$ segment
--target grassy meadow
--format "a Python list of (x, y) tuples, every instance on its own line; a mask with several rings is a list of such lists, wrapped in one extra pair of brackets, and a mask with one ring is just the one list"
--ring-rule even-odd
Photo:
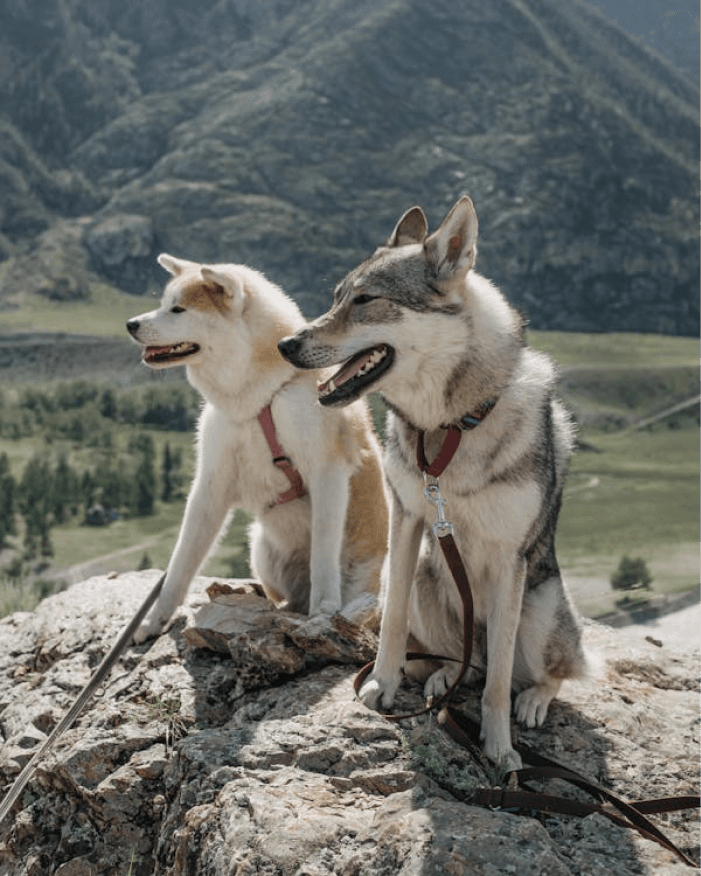
[[(699, 586), (699, 452), (698, 407), (693, 407), (639, 430), (635, 425), (698, 393), (698, 345), (694, 339), (632, 334), (593, 335), (529, 331), (528, 343), (553, 355), (561, 367), (563, 396), (578, 422), (580, 449), (573, 459), (558, 530), (558, 555), (582, 612), (595, 616), (612, 609), (616, 598), (607, 582), (624, 554), (643, 558), (652, 572), (654, 593), (675, 593)], [(184, 498), (169, 502), (157, 501), (153, 515), (119, 520), (100, 528), (88, 528), (74, 518), (50, 530), (55, 555), (41, 577), (70, 583), (93, 574), (128, 571), (144, 565), (165, 568), (176, 539), (184, 507)], [(6, 453), (16, 479), (35, 452), (65, 453), (78, 466), (91, 449), (67, 440), (48, 439), (39, 434), (20, 439), (0, 438), (0, 454)], [(202, 573), (215, 576), (243, 576), (247, 574), (246, 513), (237, 512), (225, 537)], [(12, 584), (0, 577), (0, 616), (16, 608), (32, 606), (43, 592), (28, 581)], [(193, 471), (193, 434), (150, 428), (158, 456), (165, 441), (182, 450), (185, 492)], [(117, 425), (114, 452), (127, 444), (133, 425)], [(378, 430), (382, 433), (384, 413), (379, 397), (370, 398)], [(7, 549), (0, 554), (0, 575), (13, 552)], [(135, 311), (133, 298), (126, 295), (125, 314)], [(21, 529), (8, 543), (17, 550), (22, 536)], [(109, 324), (107, 318), (95, 321), (97, 333)]]

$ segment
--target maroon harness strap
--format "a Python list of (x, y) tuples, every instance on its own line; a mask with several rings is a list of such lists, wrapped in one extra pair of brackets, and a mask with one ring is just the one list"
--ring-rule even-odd
[(264, 434), (273, 457), (272, 462), (287, 476), (291, 485), (290, 489), (279, 495), (273, 505), (280, 505), (299, 498), (306, 492), (301, 475), (293, 466), (290, 460), (284, 453), (283, 447), (279, 444), (269, 404), (260, 411), (257, 418)]

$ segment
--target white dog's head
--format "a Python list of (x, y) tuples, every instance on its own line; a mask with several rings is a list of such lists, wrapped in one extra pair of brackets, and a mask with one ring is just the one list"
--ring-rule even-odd
[(157, 260), (171, 275), (158, 308), (129, 319), (126, 324), (131, 337), (142, 347), (142, 361), (151, 368), (162, 369), (185, 364), (190, 382), (203, 392), (215, 383), (228, 391), (234, 391), (251, 380), (265, 383), (266, 375), (288, 367), (277, 350), (278, 340), (306, 323), (296, 304), (278, 287), (258, 272), (243, 265), (204, 265), (163, 254)]
[(173, 276), (166, 288), (159, 308), (136, 316), (127, 321), (126, 326), (132, 337), (141, 345), (143, 362), (153, 368), (165, 368), (183, 364), (192, 365), (201, 360), (217, 323), (223, 319), (234, 320), (242, 312), (245, 296), (244, 277), (232, 266), (207, 266), (161, 254), (157, 260)]

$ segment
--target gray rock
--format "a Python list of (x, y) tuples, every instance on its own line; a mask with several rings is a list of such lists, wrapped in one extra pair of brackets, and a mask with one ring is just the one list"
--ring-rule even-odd
[[(363, 611), (321, 624), (274, 609), (248, 587), (198, 578), (170, 631), (147, 646), (128, 649), (98, 697), (37, 770), (24, 795), (0, 829), (0, 876), (86, 876), (93, 873), (171, 876), (273, 874), (304, 876), (425, 876), (429, 874), (582, 876), (647, 874), (679, 876), (688, 869), (660, 846), (597, 815), (580, 820), (556, 816), (529, 817), (470, 806), (471, 790), (498, 782), (498, 772), (456, 745), (430, 717), (391, 723), (354, 700), (352, 651), (360, 663), (373, 646), (374, 632), (358, 623)], [(694, 792), (698, 777), (698, 654), (657, 647), (633, 629), (618, 631), (589, 622), (585, 630), (588, 646), (598, 652), (601, 667), (590, 680), (566, 685), (541, 731), (519, 731), (520, 740), (597, 780), (629, 800)], [(0, 620), (0, 783), (7, 788), (32, 750), (58, 720), (160, 573), (153, 571), (87, 580), (41, 603), (35, 611)], [(674, 841), (698, 858), (697, 814), (688, 812), (653, 818)], [(420, 704), (420, 689), (408, 684), (397, 708), (414, 708)], [(479, 691), (465, 690), (460, 708), (477, 713)], [(574, 789), (553, 785), (550, 792), (578, 796)]]

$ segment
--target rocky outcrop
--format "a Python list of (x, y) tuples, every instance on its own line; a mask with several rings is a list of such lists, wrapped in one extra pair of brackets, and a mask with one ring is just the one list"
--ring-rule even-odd
[[(426, 876), (430, 874), (626, 876), (639, 873), (679, 876), (689, 870), (659, 846), (596, 815), (580, 820), (557, 816), (529, 817), (470, 805), (471, 790), (500, 782), (498, 772), (454, 744), (430, 718), (391, 723), (354, 700), (351, 683), (356, 668), (343, 661), (363, 659), (374, 647), (373, 633), (345, 619), (326, 626), (280, 612), (249, 590), (238, 594), (230, 587), (199, 578), (172, 629), (149, 646), (129, 649), (96, 699), (43, 763), (0, 831), (1, 876), (87, 876), (95, 873), (170, 876), (280, 874), (302, 876)], [(698, 655), (656, 646), (635, 630), (616, 631), (589, 622), (585, 638), (601, 659), (600, 671), (589, 681), (566, 685), (541, 731), (520, 731), (520, 739), (632, 800), (691, 792), (698, 781)], [(90, 579), (42, 602), (34, 613), (14, 615), (0, 622), (0, 782), (7, 786), (63, 713), (155, 581), (156, 571)], [(698, 859), (697, 814), (679, 813), (655, 819), (673, 840)], [(419, 690), (408, 686), (399, 707), (419, 704)], [(463, 709), (478, 711), (478, 693), (465, 691)], [(578, 794), (562, 786), (555, 793)]]

